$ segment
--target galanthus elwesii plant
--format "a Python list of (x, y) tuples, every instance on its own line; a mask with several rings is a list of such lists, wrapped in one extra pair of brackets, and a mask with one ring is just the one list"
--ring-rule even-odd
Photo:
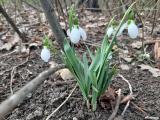
[(80, 27), (78, 22), (78, 18), (75, 11), (74, 6), (72, 6), (69, 11), (69, 29), (67, 30), (67, 34), (69, 37), (71, 41), (71, 42), (75, 44), (79, 42), (80, 40), (81, 39), (85, 41), (87, 39), (87, 35), (85, 31), (82, 27)]
[[(49, 39), (46, 35), (45, 38), (43, 39), (43, 48), (41, 52), (41, 58), (44, 62), (49, 62), (49, 60), (51, 56), (51, 52), (54, 53), (56, 52), (56, 49), (53, 47), (53, 45), (52, 45), (51, 41)], [(52, 51), (50, 52), (50, 51)]]
[[(128, 16), (129, 16), (129, 20), (126, 21), (121, 27), (116, 36), (118, 36), (122, 35), (122, 34), (124, 30), (124, 29), (128, 29), (128, 34), (130, 38), (134, 39), (138, 37), (138, 33), (139, 33), (137, 25), (136, 26), (134, 19), (133, 21), (134, 16), (132, 11)], [(112, 22), (110, 26), (107, 30), (106, 28), (106, 32), (108, 36), (109, 37), (110, 37), (115, 34), (116, 28), (117, 30), (117, 26), (115, 26), (114, 21), (113, 24)]]
[[(115, 67), (111, 66), (111, 52), (112, 48), (115, 43), (116, 37), (121, 28), (122, 27), (125, 20), (129, 13), (130, 13), (131, 9), (135, 3), (133, 3), (128, 9), (125, 14), (120, 23), (116, 29), (113, 35), (111, 42), (109, 42), (109, 37), (112, 33), (114, 28), (110, 28), (110, 30), (104, 37), (101, 47), (97, 47), (97, 50), (93, 53), (87, 46), (87, 51), (83, 53), (83, 54), (82, 58), (80, 58), (73, 47), (72, 48), (66, 38), (64, 41), (64, 47), (63, 58), (66, 65), (71, 72), (74, 76), (77, 82), (82, 93), (83, 97), (86, 102), (88, 108), (92, 108), (93, 111), (95, 111), (97, 107), (97, 101), (102, 94), (106, 91), (111, 83), (113, 77), (116, 73), (116, 71)], [(70, 34), (70, 38), (74, 38), (73, 40), (71, 39), (71, 42), (75, 43), (79, 43), (80, 33), (78, 33), (78, 27), (75, 29), (74, 25), (78, 25), (79, 24), (75, 24), (74, 18), (76, 17), (72, 15), (76, 13), (75, 12), (72, 8), (69, 15), (70, 20), (69, 21), (70, 31), (72, 34)], [(111, 26), (111, 24), (113, 20), (112, 19), (108, 26)], [(73, 34), (73, 33), (74, 33), (78, 34), (78, 35), (77, 39), (75, 36), (77, 35)], [(76, 23), (78, 23), (78, 19), (76, 19)], [(72, 33), (72, 30), (75, 30), (74, 32)], [(72, 42), (75, 40), (77, 42)], [(89, 55), (89, 57), (86, 56)]]
[(48, 62), (50, 58), (51, 54), (49, 48), (48, 50), (47, 46), (43, 46), (43, 48), (41, 52), (41, 58), (44, 62)]

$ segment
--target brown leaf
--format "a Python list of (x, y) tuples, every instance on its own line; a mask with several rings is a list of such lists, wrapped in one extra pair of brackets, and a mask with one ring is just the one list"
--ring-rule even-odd
[(18, 35), (17, 34), (16, 32), (14, 35), (15, 36), (10, 37), (14, 39), (11, 39), (0, 48), (0, 50), (8, 50), (8, 51), (19, 42), (20, 39)]
[(141, 67), (142, 70), (147, 70), (152, 73), (153, 76), (155, 77), (159, 77), (160, 75), (160, 70), (156, 68), (154, 68), (148, 65), (142, 64), (138, 66)]
[(124, 97), (121, 101), (121, 103), (125, 103), (129, 101), (130, 100), (134, 99), (134, 95), (128, 95)]

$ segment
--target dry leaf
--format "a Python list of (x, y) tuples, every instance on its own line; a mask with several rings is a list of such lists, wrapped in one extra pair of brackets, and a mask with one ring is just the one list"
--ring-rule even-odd
[(160, 75), (160, 69), (154, 68), (148, 65), (142, 64), (138, 66), (141, 67), (142, 70), (147, 70), (152, 73), (153, 76), (155, 77), (159, 77)]
[(120, 66), (122, 70), (129, 70), (131, 68), (126, 64), (121, 64)]
[(72, 74), (69, 70), (70, 69), (65, 68), (63, 69), (62, 69), (56, 72), (55, 74), (57, 74), (58, 73), (61, 77), (63, 80), (70, 80), (74, 78)]
[(15, 39), (10, 39), (8, 42), (3, 45), (2, 46), (0, 49), (1, 50), (8, 50), (9, 51), (12, 47), (16, 45), (16, 42), (17, 44), (20, 40), (19, 36), (18, 36), (16, 32), (13, 37), (10, 37)]
[(123, 103), (125, 103), (133, 99), (134, 99), (134, 95), (129, 95), (125, 96), (121, 101), (121, 105)]
[(136, 42), (135, 42), (131, 44), (132, 48), (140, 49), (142, 46), (142, 42), (138, 41)]

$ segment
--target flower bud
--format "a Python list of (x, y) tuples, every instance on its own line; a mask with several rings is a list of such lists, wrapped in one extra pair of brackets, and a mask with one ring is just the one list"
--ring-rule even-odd
[(133, 39), (137, 38), (138, 34), (138, 28), (132, 19), (131, 22), (128, 26), (128, 32), (129, 36)]
[(50, 50), (45, 46), (44, 46), (41, 52), (41, 58), (44, 62), (48, 62), (50, 58)]
[(113, 34), (114, 30), (113, 26), (109, 27), (106, 31), (109, 38), (112, 34)]
[(69, 35), (71, 42), (75, 44), (79, 42), (80, 40), (81, 35), (78, 28), (74, 27), (71, 31), (70, 36)]

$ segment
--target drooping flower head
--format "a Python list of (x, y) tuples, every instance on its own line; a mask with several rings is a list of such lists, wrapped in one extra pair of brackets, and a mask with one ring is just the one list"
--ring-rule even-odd
[(67, 30), (67, 34), (69, 37), (72, 43), (77, 44), (80, 40), (82, 37), (82, 40), (86, 40), (87, 39), (87, 35), (84, 29), (80, 27), (75, 26), (71, 29), (71, 33), (69, 29)]
[(129, 37), (132, 37), (130, 38), (134, 39), (138, 37), (138, 32), (139, 34), (138, 28), (134, 21), (132, 20), (129, 21), (128, 29), (128, 33)]
[(50, 55), (50, 50), (45, 46), (43, 46), (43, 48), (41, 52), (41, 58), (44, 62), (48, 62), (50, 58), (51, 54)]

